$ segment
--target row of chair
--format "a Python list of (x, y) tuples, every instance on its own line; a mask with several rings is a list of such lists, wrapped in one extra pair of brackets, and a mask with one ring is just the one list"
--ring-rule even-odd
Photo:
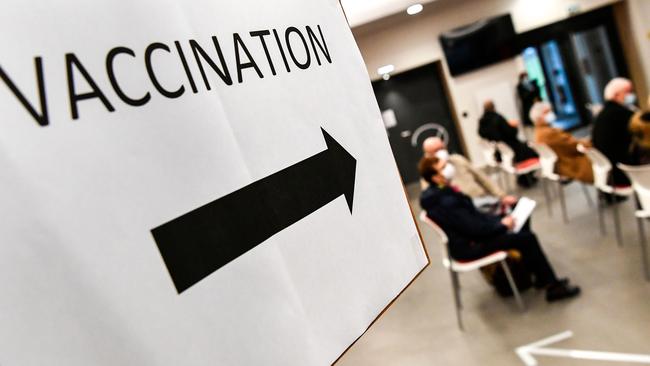
[[(602, 234), (606, 234), (602, 201), (599, 192), (621, 196), (632, 196), (635, 192), (641, 208), (634, 213), (637, 219), (640, 240), (643, 269), (646, 279), (650, 282), (650, 270), (647, 255), (647, 242), (645, 234), (644, 221), (650, 218), (650, 166), (636, 167), (619, 164), (619, 168), (628, 174), (632, 183), (632, 187), (617, 187), (609, 184), (609, 176), (612, 169), (612, 164), (603, 154), (596, 149), (579, 145), (578, 150), (587, 155), (591, 161), (594, 174), (594, 183), (598, 205), (598, 215)], [(538, 161), (522, 166), (514, 165), (514, 152), (506, 144), (494, 143), (482, 140), (481, 149), (488, 168), (496, 170), (506, 182), (505, 186), (509, 189), (508, 178), (501, 173), (506, 173), (516, 177), (520, 175), (540, 171), (545, 196), (550, 215), (552, 213), (551, 202), (547, 182), (552, 182), (556, 184), (558, 190), (564, 221), (568, 223), (568, 217), (562, 182), (566, 179), (555, 173), (555, 165), (558, 159), (554, 151), (546, 145), (540, 144), (532, 145), (540, 157)], [(448, 238), (440, 227), (427, 217), (426, 212), (422, 211), (419, 219), (433, 229), (443, 250), (442, 260), (443, 266), (449, 270), (452, 285), (458, 326), (463, 331), (459, 273), (469, 272), (491, 264), (498, 263), (502, 266), (514, 295), (517, 304), (523, 312), (525, 307), (506, 261), (508, 255), (506, 251), (498, 251), (487, 256), (473, 261), (458, 262), (451, 258), (448, 248)], [(622, 247), (622, 237), (618, 205), (614, 205), (613, 212), (617, 241)], [(586, 185), (582, 184), (582, 188), (589, 205), (593, 204)], [(498, 148), (501, 155), (501, 162), (496, 162), (495, 153)]]
[[(612, 165), (608, 158), (595, 148), (578, 144), (578, 151), (584, 154), (591, 160), (594, 177), (594, 187), (596, 191), (596, 197), (599, 226), (602, 234), (606, 235), (606, 227), (604, 215), (604, 203), (601, 198), (603, 194), (626, 197), (637, 195), (640, 207), (636, 212), (642, 255), (643, 272), (647, 280), (650, 281), (650, 272), (647, 255), (647, 240), (645, 235), (644, 220), (650, 217), (650, 166), (635, 167), (618, 164), (619, 168), (627, 174), (632, 182), (632, 186), (620, 187), (609, 183)], [(569, 221), (563, 183), (568, 178), (562, 177), (555, 173), (555, 167), (558, 157), (551, 148), (543, 144), (532, 144), (532, 148), (539, 154), (539, 161), (522, 165), (514, 164), (514, 153), (510, 147), (502, 143), (496, 143), (484, 140), (480, 142), (483, 155), (489, 168), (504, 172), (512, 176), (517, 176), (537, 171), (541, 175), (543, 188), (549, 214), (552, 214), (552, 204), (549, 183), (554, 183), (557, 189), (564, 221), (565, 223)], [(612, 211), (616, 238), (619, 246), (623, 246), (623, 237), (620, 218), (619, 205), (613, 204)], [(581, 183), (582, 190), (589, 205), (594, 206), (586, 185)], [(495, 156), (497, 149), (501, 156), (501, 162), (497, 162)], [(509, 179), (505, 176), (505, 187), (510, 191)]]

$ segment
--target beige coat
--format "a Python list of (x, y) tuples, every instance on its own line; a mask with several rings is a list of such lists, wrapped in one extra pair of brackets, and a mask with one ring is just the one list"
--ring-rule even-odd
[(505, 192), (497, 185), (484, 173), (480, 170), (474, 167), (463, 155), (453, 154), (449, 158), (449, 162), (455, 167), (455, 174), (451, 182), (452, 185), (456, 187), (465, 194), (473, 198), (476, 198), (488, 196), (493, 196), (501, 198), (505, 196)]
[(535, 142), (548, 145), (555, 153), (558, 157), (555, 168), (555, 172), (562, 176), (588, 183), (593, 183), (593, 173), (590, 160), (583, 154), (577, 150), (577, 145), (581, 142), (569, 133), (557, 128), (552, 127), (547, 123), (538, 123), (535, 127)]

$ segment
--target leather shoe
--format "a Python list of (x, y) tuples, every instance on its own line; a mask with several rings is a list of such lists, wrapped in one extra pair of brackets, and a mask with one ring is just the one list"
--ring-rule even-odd
[(546, 292), (546, 301), (551, 302), (574, 297), (579, 295), (581, 291), (580, 287), (571, 285), (567, 283), (557, 282), (557, 283), (550, 285)]

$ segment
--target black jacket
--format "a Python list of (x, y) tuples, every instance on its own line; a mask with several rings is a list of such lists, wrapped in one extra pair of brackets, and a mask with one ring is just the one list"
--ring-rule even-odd
[(538, 156), (532, 149), (518, 139), (518, 129), (510, 125), (503, 116), (495, 112), (490, 111), (486, 111), (479, 121), (479, 135), (483, 138), (490, 141), (502, 142), (509, 146), (513, 151), (515, 155), (515, 162), (521, 162)]
[(421, 207), (427, 212), (427, 216), (443, 229), (449, 238), (449, 250), (452, 257), (458, 260), (471, 260), (485, 255), (481, 242), (507, 233), (507, 228), (502, 224), (499, 216), (485, 214), (477, 210), (469, 197), (448, 187), (439, 187), (433, 184), (422, 193), (420, 200)]
[(613, 101), (607, 101), (594, 122), (592, 133), (592, 138), (593, 146), (599, 150), (609, 159), (613, 166), (612, 177), (614, 185), (626, 185), (630, 184), (629, 180), (625, 174), (616, 167), (616, 163), (634, 164), (630, 150), (632, 138), (628, 128), (633, 112), (627, 108)]
[(521, 108), (522, 120), (525, 126), (532, 126), (533, 122), (530, 120), (529, 113), (536, 100), (540, 97), (540, 90), (535, 80), (532, 80), (527, 83), (519, 82), (517, 86), (517, 91), (521, 104)]

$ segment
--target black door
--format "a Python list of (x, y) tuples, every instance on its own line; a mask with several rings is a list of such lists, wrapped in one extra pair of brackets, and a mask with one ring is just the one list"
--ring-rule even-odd
[(389, 117), (386, 121), (389, 140), (402, 178), (406, 184), (419, 181), (417, 163), (422, 156), (421, 143), (428, 137), (437, 135), (446, 140), (450, 153), (462, 153), (460, 139), (453, 118), (438, 65), (433, 63), (392, 76), (389, 80), (384, 80), (373, 82), (373, 88), (380, 108), (385, 115), (394, 114), (394, 119)]

